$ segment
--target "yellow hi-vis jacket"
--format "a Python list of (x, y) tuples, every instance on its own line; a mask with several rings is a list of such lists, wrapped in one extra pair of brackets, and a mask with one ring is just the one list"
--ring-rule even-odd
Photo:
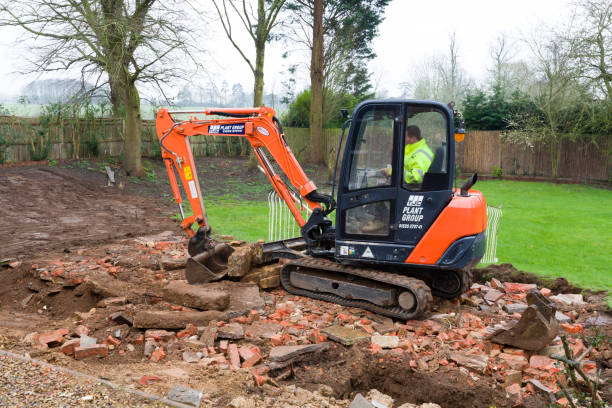
[(404, 159), (404, 176), (405, 182), (409, 184), (420, 183), (423, 181), (423, 176), (428, 170), (433, 160), (434, 155), (431, 149), (427, 145), (425, 139), (422, 139), (417, 142), (412, 144), (408, 144), (405, 146)]

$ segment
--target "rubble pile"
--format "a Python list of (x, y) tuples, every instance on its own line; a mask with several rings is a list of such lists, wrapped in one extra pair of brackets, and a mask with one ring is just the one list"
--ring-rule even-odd
[[(558, 382), (566, 382), (560, 363), (551, 357), (565, 355), (559, 336), (566, 336), (574, 356), (582, 356), (582, 370), (593, 379), (597, 378), (597, 362), (611, 362), (612, 351), (606, 341), (590, 348), (583, 335), (588, 328), (610, 326), (611, 320), (605, 313), (598, 313), (602, 303), (589, 303), (579, 294), (552, 294), (551, 290), (531, 284), (501, 282), (494, 278), (485, 283), (474, 283), (468, 292), (455, 301), (437, 299), (424, 320), (397, 321), (365, 311), (288, 294), (278, 286), (278, 265), (264, 265), (249, 269), (234, 263), (233, 278), (242, 280), (190, 285), (182, 277), (185, 259), (184, 243), (169, 236), (137, 240), (136, 245), (116, 244), (106, 247), (104, 256), (78, 251), (49, 262), (32, 265), (31, 295), (21, 301), (22, 306), (36, 309), (39, 314), (54, 313), (53, 308), (43, 308), (46, 299), (62, 291), (70, 291), (75, 298), (88, 296), (95, 300), (95, 307), (72, 315), (72, 325), (28, 334), (22, 341), (33, 349), (57, 351), (76, 360), (119, 359), (163, 365), (169, 362), (182, 362), (188, 366), (247, 374), (255, 387), (267, 389), (266, 393), (232, 398), (229, 407), (290, 406), (293, 401), (303, 401), (296, 406), (361, 407), (435, 407), (435, 404), (398, 404), (390, 397), (373, 391), (365, 396), (355, 393), (351, 400), (333, 399), (339, 393), (323, 383), (316, 393), (296, 386), (280, 386), (281, 382), (294, 378), (296, 368), (314, 365), (345, 349), (360, 348), (383, 364), (390, 361), (405, 363), (406, 371), (431, 374), (457, 372), (469, 386), (488, 379), (506, 394), (510, 406), (521, 406), (527, 397), (537, 396), (551, 403), (570, 404), (562, 395)], [(151, 375), (138, 379), (139, 388), (159, 384), (160, 377)], [(542, 319), (545, 325), (533, 325), (536, 319)]]

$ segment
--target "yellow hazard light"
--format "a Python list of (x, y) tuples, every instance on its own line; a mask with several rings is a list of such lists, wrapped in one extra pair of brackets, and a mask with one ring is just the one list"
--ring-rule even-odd
[(454, 133), (454, 138), (456, 142), (461, 142), (463, 141), (465, 137), (465, 133)]

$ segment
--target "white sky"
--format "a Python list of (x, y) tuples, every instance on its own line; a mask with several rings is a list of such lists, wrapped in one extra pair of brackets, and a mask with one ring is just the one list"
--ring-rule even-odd
[[(489, 48), (499, 34), (505, 32), (511, 37), (518, 38), (536, 28), (545, 25), (551, 26), (566, 21), (572, 10), (570, 0), (514, 0), (510, 1), (490, 0), (448, 0), (428, 1), (392, 0), (385, 13), (385, 19), (379, 27), (379, 35), (374, 41), (374, 50), (378, 56), (371, 63), (372, 81), (380, 92), (384, 90), (389, 97), (400, 95), (400, 83), (408, 81), (413, 68), (430, 56), (447, 52), (450, 34), (455, 31), (461, 66), (476, 80), (483, 79), (490, 64)], [(205, 47), (210, 51), (206, 59), (210, 77), (219, 84), (225, 79), (230, 85), (240, 81), (246, 90), (251, 90), (253, 81), (251, 71), (226, 38), (218, 22), (206, 22), (206, 26), (210, 31), (210, 37), (201, 39)], [(18, 32), (14, 29), (0, 28), (0, 75), (3, 83), (0, 93), (18, 95), (21, 88), (37, 76), (25, 76), (15, 73), (24, 65), (23, 57), (27, 52), (23, 45), (15, 42)], [(266, 51), (265, 78), (266, 92), (274, 91), (277, 95), (282, 92), (282, 83), (286, 78), (286, 69), (289, 63), (281, 57), (282, 53), (295, 49), (294, 45), (275, 42), (268, 45)], [(298, 89), (308, 85), (308, 74), (304, 68), (299, 74)], [(294, 52), (290, 58), (292, 63), (304, 63), (304, 53)], [(215, 11), (209, 0), (200, 0), (203, 8), (211, 15)], [(241, 39), (241, 43), (252, 47), (245, 34)], [(241, 28), (236, 26), (233, 30), (237, 31)]]

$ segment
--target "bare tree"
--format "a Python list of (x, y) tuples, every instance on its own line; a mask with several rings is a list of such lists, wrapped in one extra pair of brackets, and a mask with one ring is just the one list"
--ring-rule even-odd
[(411, 76), (413, 80), (401, 84), (403, 91), (403, 96), (421, 99), (432, 99), (446, 103), (453, 101), (459, 104), (463, 101), (465, 94), (471, 85), (471, 81), (460, 64), (459, 49), (454, 32), (449, 37), (448, 55), (438, 55), (425, 59), (420, 66), (417, 66)]
[(140, 176), (144, 175), (141, 163), (141, 126), (140, 97), (136, 83), (154, 83), (163, 92), (162, 84), (173, 78), (182, 74), (181, 64), (177, 64), (178, 55), (189, 56), (188, 48), (193, 34), (186, 24), (181, 2), (171, 0), (161, 4), (154, 0), (25, 0), (17, 2), (10, 0), (0, 0), (0, 25), (22, 27), (32, 48), (32, 63), (35, 71), (57, 71), (80, 72), (82, 78), (94, 78), (98, 87), (105, 83), (110, 84), (110, 97), (115, 116), (124, 109), (126, 122), (123, 156), (124, 169), (131, 175)]
[(572, 131), (567, 127), (578, 122), (573, 118), (568, 118), (568, 115), (575, 116), (574, 108), (580, 105), (580, 100), (584, 98), (585, 93), (582, 85), (578, 82), (579, 72), (572, 62), (574, 51), (570, 42), (564, 40), (564, 36), (552, 32), (547, 34), (541, 29), (525, 40), (533, 56), (533, 68), (535, 79), (532, 89), (535, 104), (539, 114), (510, 118), (511, 124), (517, 130), (507, 133), (510, 138), (531, 145), (539, 141), (546, 143), (550, 147), (552, 177), (557, 178), (561, 144), (562, 139), (572, 137)]
[[(265, 49), (266, 44), (272, 37), (272, 30), (276, 26), (279, 13), (286, 0), (274, 0), (267, 2), (263, 0), (257, 0), (257, 10), (255, 14), (250, 1), (245, 0), (212, 0), (217, 11), (225, 33), (231, 43), (248, 65), (254, 76), (254, 87), (253, 106), (261, 106), (263, 102)], [(249, 52), (238, 44), (233, 31), (232, 22), (232, 15), (239, 17), (240, 22), (251, 38), (255, 47), (255, 62), (253, 63), (252, 58), (248, 56)]]
[(580, 71), (581, 77), (587, 79), (606, 98), (612, 98), (612, 3), (608, 0), (584, 0), (576, 4), (579, 8), (577, 30), (569, 36), (569, 40), (572, 44), (574, 54), (573, 57)]

